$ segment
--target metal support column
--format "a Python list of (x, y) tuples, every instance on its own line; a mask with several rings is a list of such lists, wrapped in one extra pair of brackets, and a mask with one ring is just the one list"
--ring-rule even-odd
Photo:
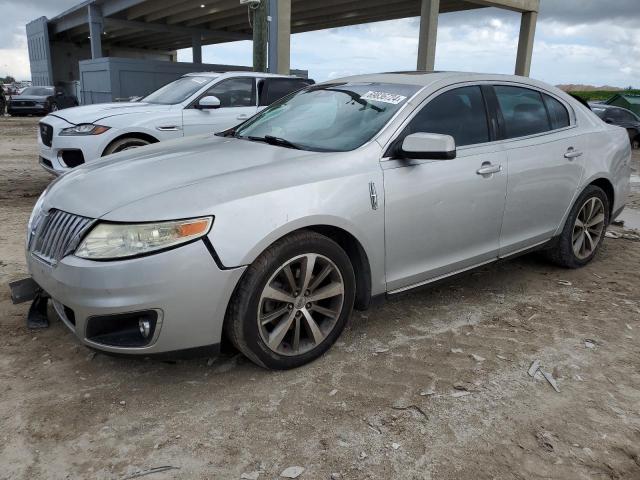
[(88, 18), (90, 37), (90, 42), (92, 59), (100, 58), (103, 56), (102, 49), (101, 37), (103, 33), (104, 25), (102, 13), (100, 6), (94, 3), (90, 3), (88, 6)]
[(424, 71), (433, 71), (435, 66), (435, 61), (437, 37), (438, 18), (440, 7), (440, 0), (422, 0), (418, 51), (417, 70)]
[(517, 55), (515, 73), (517, 75), (526, 76), (530, 75), (532, 57), (536, 26), (538, 13), (533, 11), (522, 13), (520, 32)]
[(192, 39), (192, 59), (193, 63), (200, 64), (202, 63), (202, 38), (201, 34), (193, 34)]
[(269, 0), (269, 8), (268, 12), (269, 16), (269, 72), (288, 75), (290, 72), (290, 48), (291, 26), (291, 0)]

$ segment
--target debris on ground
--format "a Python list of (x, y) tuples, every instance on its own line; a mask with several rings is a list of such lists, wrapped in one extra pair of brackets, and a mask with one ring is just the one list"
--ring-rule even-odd
[(557, 383), (552, 374), (542, 370), (540, 370), (540, 371), (544, 377), (553, 388), (556, 392), (560, 393)]
[(394, 450), (398, 450), (400, 448), (400, 444), (394, 442), (394, 443), (391, 444), (391, 446)]
[(128, 480), (141, 477), (172, 470), (179, 470), (179, 467), (171, 466), (160, 466), (145, 470), (141, 470), (133, 473), (122, 478), (122, 480)]
[(430, 396), (435, 394), (435, 390), (432, 388), (430, 388), (426, 390), (422, 390), (419, 394), (421, 396)]
[(593, 349), (596, 347), (597, 343), (595, 340), (589, 339), (585, 339), (584, 342), (585, 347), (589, 349)]
[(484, 362), (485, 360), (485, 358), (481, 356), (475, 354), (471, 354), (471, 357), (477, 362)]
[(338, 392), (338, 390), (336, 389), (334, 389), (329, 392), (329, 396), (335, 396)]
[(453, 348), (449, 351), (451, 351), (451, 353), (463, 353), (463, 349), (459, 348)]
[(559, 280), (556, 282), (560, 285), (567, 286), (572, 286), (572, 282), (565, 280)]
[(359, 455), (359, 458), (362, 460), (366, 459), (369, 456), (365, 453), (367, 452), (361, 451)]
[(543, 432), (536, 433), (536, 439), (540, 447), (549, 452), (551, 452), (554, 450), (554, 446), (551, 442), (552, 438), (552, 434), (548, 432)]
[(395, 405), (391, 407), (392, 409), (404, 411), (408, 410), (413, 411), (424, 417), (426, 419), (428, 419), (428, 415), (418, 406), (412, 404), (412, 405), (405, 406), (401, 405)]
[(242, 480), (258, 480), (260, 473), (259, 471), (252, 471), (254, 472), (247, 473), (243, 473), (240, 478)]
[(540, 362), (538, 360), (534, 360), (531, 365), (528, 371), (528, 375), (532, 377), (534, 377), (540, 366)]
[(295, 466), (291, 466), (293, 467), (289, 467), (283, 471), (280, 475), (281, 477), (286, 478), (290, 478), (294, 479), (299, 477), (305, 471), (305, 467)]

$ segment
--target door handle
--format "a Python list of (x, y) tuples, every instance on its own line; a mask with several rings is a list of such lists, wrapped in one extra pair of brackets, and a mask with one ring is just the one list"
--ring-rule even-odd
[(484, 162), (481, 168), (477, 170), (476, 174), (480, 175), (485, 176), (501, 172), (502, 170), (502, 165), (494, 165), (489, 162)]
[(249, 115), (245, 114), (241, 114), (237, 116), (237, 120), (245, 120), (249, 118)]
[(575, 150), (573, 147), (570, 147), (564, 155), (564, 157), (570, 160), (577, 158), (583, 155), (583, 152)]

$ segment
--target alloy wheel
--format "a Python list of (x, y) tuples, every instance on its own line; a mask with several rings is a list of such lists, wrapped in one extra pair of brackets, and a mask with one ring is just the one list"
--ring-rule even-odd
[(275, 353), (288, 356), (301, 355), (313, 349), (322, 343), (333, 330), (342, 312), (344, 301), (344, 282), (341, 272), (333, 261), (323, 255), (308, 253), (289, 260), (278, 268), (267, 282), (261, 294), (258, 306), (257, 319), (260, 335), (266, 346)]
[(584, 203), (577, 216), (574, 224), (572, 238), (573, 251), (577, 258), (581, 260), (588, 258), (593, 254), (600, 242), (604, 233), (606, 216), (603, 203), (598, 197), (591, 197)]

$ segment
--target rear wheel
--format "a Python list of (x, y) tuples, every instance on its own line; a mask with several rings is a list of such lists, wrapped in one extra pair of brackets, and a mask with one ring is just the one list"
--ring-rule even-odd
[(340, 246), (327, 237), (316, 233), (303, 231), (295, 233), (277, 242), (262, 254), (247, 270), (231, 301), (225, 322), (225, 329), (228, 336), (238, 349), (254, 362), (267, 368), (286, 369), (298, 367), (317, 358), (330, 348), (342, 331), (352, 311), (355, 295), (355, 275), (349, 258)]
[(590, 262), (596, 255), (602, 243), (610, 217), (610, 210), (608, 197), (602, 189), (591, 184), (585, 189), (576, 202), (570, 213), (562, 233), (556, 244), (548, 253), (550, 258), (559, 265), (569, 268), (579, 268)]
[(632, 148), (638, 150), (636, 149), (640, 149), (640, 135), (638, 136), (632, 140)]
[(150, 141), (138, 138), (131, 137), (127, 137), (115, 141), (108, 146), (103, 155), (108, 155), (136, 148), (147, 145), (151, 143)]

